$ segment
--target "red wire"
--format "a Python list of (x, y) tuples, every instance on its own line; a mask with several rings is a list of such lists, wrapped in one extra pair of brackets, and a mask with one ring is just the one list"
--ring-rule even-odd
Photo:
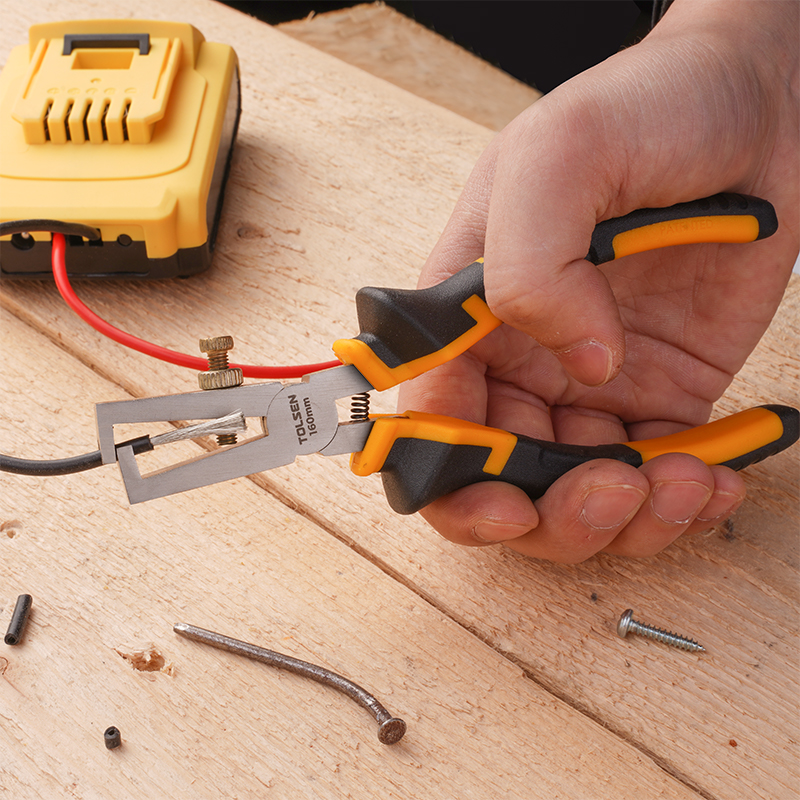
[[(76, 295), (68, 279), (65, 261), (65, 239), (63, 234), (53, 233), (52, 238), (52, 268), (56, 285), (63, 299), (74, 312), (92, 327), (105, 336), (127, 347), (142, 353), (176, 365), (204, 372), (209, 367), (206, 359), (188, 355), (168, 349), (129, 334), (117, 328), (91, 311)], [(277, 379), (288, 378), (299, 378), (310, 373), (338, 366), (342, 363), (338, 360), (306, 365), (269, 367), (233, 364), (229, 366), (242, 368), (244, 377)]]

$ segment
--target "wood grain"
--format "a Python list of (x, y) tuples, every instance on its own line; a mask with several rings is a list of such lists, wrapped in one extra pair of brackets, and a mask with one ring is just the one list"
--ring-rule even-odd
[(410, 92), (498, 132), (518, 114), (540, 97), (541, 93), (382, 3), (374, 2), (314, 15), (276, 26), (282, 32)]
[[(99, 788), (119, 767), (104, 750), (92, 761), (85, 703), (94, 703), (92, 725), (119, 724), (125, 738), (144, 725), (131, 709), (143, 708), (153, 733), (120, 778), (128, 788), (162, 777), (182, 797), (190, 777), (209, 787), (207, 796), (248, 796), (261, 781), (283, 796), (363, 796), (375, 780), (388, 796), (626, 797), (789, 798), (800, 777), (797, 743), (798, 448), (748, 470), (749, 499), (729, 528), (682, 541), (657, 557), (638, 562), (602, 556), (574, 568), (538, 563), (500, 548), (467, 551), (444, 542), (418, 518), (400, 518), (389, 511), (378, 480), (355, 478), (343, 458), (310, 457), (272, 473), (128, 509), (115, 471), (44, 481), (2, 477), (4, 521), (15, 551), (1, 560), (6, 581), (25, 565), (25, 589), (42, 595), (46, 638), (5, 656), (3, 763), (26, 757), (12, 796), (67, 796), (70, 781)], [(197, 2), (191, 19), (210, 39), (233, 43), (242, 61), (244, 113), (215, 264), (206, 276), (154, 284), (77, 285), (89, 305), (121, 327), (190, 353), (206, 332), (234, 334), (237, 360), (267, 364), (327, 360), (333, 339), (356, 332), (353, 295), (363, 285), (411, 286), (491, 132), (213, 2)], [(51, 285), (18, 283), (0, 286), (4, 347), (14, 337), (22, 354), (3, 365), (4, 445), (22, 447), (21, 426), (30, 430), (23, 454), (49, 458), (94, 447), (92, 404), (102, 400), (194, 390), (194, 375), (123, 351), (73, 318)], [(339, 698), (175, 641), (168, 629), (176, 612), (199, 612), (184, 620), (245, 638), (252, 636), (360, 679), (421, 732), (409, 757), (372, 744), (369, 719)], [(795, 277), (768, 334), (718, 406), (721, 414), (763, 402), (799, 403), (800, 278)], [(617, 616), (629, 606), (644, 619), (695, 637), (709, 649), (695, 657), (613, 634)], [(32, 21), (100, 15), (101, 3), (40, 1), (19, 8), (0, 32), (3, 53), (23, 40)], [(134, 672), (114, 650), (152, 642), (175, 666), (173, 675)], [(337, 707), (335, 736), (289, 709), (288, 693)], [(136, 10), (143, 17), (186, 19), (182, 4), (142, 2)], [(104, 716), (119, 691), (128, 717)], [(128, 5), (109, 1), (102, 14), (130, 16)], [(216, 695), (203, 676), (208, 670), (223, 683)], [(392, 410), (393, 397), (376, 398), (376, 410)], [(251, 705), (243, 722), (232, 700)], [(73, 660), (58, 661), (83, 636)], [(161, 753), (178, 725), (178, 741)], [(69, 621), (62, 636), (53, 617)], [(40, 717), (34, 706), (51, 696)]]
[[(53, 479), (0, 474), (0, 616), (7, 619), (18, 592), (33, 594), (34, 607), (23, 644), (3, 650), (0, 670), (0, 789), (16, 800), (71, 798), (228, 798), (261, 796), (266, 790), (285, 798), (410, 797), (617, 798), (646, 786), (647, 796), (690, 799), (696, 795), (629, 744), (529, 679), (524, 670), (485, 644), (438, 608), (305, 517), (245, 478), (213, 490), (129, 508), (115, 467)], [(2, 420), (3, 449), (25, 453), (78, 452), (94, 435), (87, 411), (93, 398), (125, 399), (126, 394), (13, 316), (3, 313), (3, 406), (14, 411)], [(175, 637), (171, 626), (182, 620), (267, 646), (353, 677), (409, 724), (405, 740), (390, 748), (377, 743), (377, 724), (363, 709), (323, 686)], [(102, 733), (111, 724), (120, 728), (123, 745), (107, 752)], [(622, 766), (626, 774), (598, 786), (598, 779)], [(178, 458), (189, 457), (197, 446), (178, 446)]]

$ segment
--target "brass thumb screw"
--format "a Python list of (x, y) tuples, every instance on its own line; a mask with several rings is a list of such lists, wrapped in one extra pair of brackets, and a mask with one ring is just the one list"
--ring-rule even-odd
[(634, 620), (632, 616), (632, 609), (627, 609), (621, 616), (617, 625), (617, 633), (621, 638), (625, 638), (627, 634), (631, 633), (659, 641), (670, 646), (693, 652), (705, 652), (705, 648), (697, 642), (682, 636)]
[[(228, 361), (228, 351), (234, 348), (234, 342), (232, 336), (218, 336), (214, 337), (200, 338), (199, 343), (200, 351), (206, 354), (208, 361), (208, 371), (198, 373), (198, 382), (201, 389), (208, 390), (229, 388), (242, 385), (243, 381), (243, 374), (241, 369), (237, 367), (230, 367)], [(236, 444), (237, 437), (234, 433), (218, 435), (217, 442), (220, 446)]]

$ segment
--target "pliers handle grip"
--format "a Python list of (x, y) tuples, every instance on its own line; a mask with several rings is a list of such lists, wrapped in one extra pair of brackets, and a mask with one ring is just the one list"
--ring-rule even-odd
[[(686, 432), (647, 441), (591, 447), (552, 443), (450, 418), (410, 411), (398, 416), (377, 417), (364, 450), (352, 456), (351, 467), (360, 476), (380, 471), (389, 503), (398, 513), (411, 513), (453, 490), (481, 481), (498, 480), (515, 484), (536, 500), (555, 480), (582, 462), (605, 457), (638, 466), (660, 454), (674, 452), (690, 453), (710, 464), (722, 464), (739, 470), (786, 448), (798, 439), (800, 413), (792, 407), (770, 405), (755, 408)], [(425, 290), (406, 290), (366, 287), (356, 297), (361, 332), (356, 338), (336, 341), (333, 350), (343, 363), (355, 365), (376, 389), (384, 390), (455, 358), (501, 324), (486, 305), (482, 258), (441, 283)], [(722, 194), (666, 208), (644, 209), (596, 225), (586, 259), (597, 265), (634, 253), (668, 246), (705, 242), (746, 243), (771, 236), (779, 225), (772, 205), (759, 198), (735, 194)]]
[(689, 453), (712, 465), (718, 464), (741, 470), (789, 447), (800, 437), (800, 412), (793, 407), (765, 404), (683, 432), (648, 440), (596, 446), (571, 445), (540, 440), (447, 417), (410, 411), (400, 416), (377, 417), (363, 451), (352, 455), (351, 470), (360, 476), (380, 471), (388, 502), (395, 512), (405, 514), (414, 513), (440, 497), (471, 484), (486, 481), (503, 481), (521, 488), (533, 499), (540, 498), (556, 480), (578, 465), (596, 459), (612, 459), (638, 467), (659, 455), (670, 453)]
[[(412, 290), (365, 287), (355, 295), (360, 334), (352, 339), (341, 339), (334, 343), (333, 350), (343, 363), (355, 365), (377, 390), (382, 391), (419, 375), (457, 356), (501, 324), (486, 305), (482, 258), (435, 286), (421, 290)], [(666, 208), (640, 209), (622, 217), (603, 221), (595, 227), (586, 259), (597, 265), (631, 254), (674, 245), (707, 242), (746, 243), (771, 236), (779, 227), (772, 204), (757, 197), (726, 193)]]

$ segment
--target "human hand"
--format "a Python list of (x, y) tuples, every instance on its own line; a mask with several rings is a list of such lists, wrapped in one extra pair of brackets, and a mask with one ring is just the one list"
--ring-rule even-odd
[[(587, 445), (650, 438), (702, 423), (767, 328), (785, 289), (798, 249), (798, 152), (798, 4), (678, 0), (647, 39), (559, 87), (518, 117), (489, 146), (477, 164), (445, 230), (423, 270), (419, 287), (434, 285), (483, 254), (488, 307), (505, 323), (463, 356), (403, 386), (400, 406), (457, 417), (543, 439)], [(683, 533), (699, 532), (722, 521), (743, 501), (742, 477), (724, 467), (709, 467), (689, 455), (664, 455), (637, 469), (617, 462), (596, 461), (568, 472), (535, 504), (520, 490), (503, 482), (474, 484), (430, 505), (422, 513), (448, 540), (473, 545), (499, 542), (533, 556), (573, 564), (601, 551), (638, 557), (654, 555)], [(775, 205), (781, 227), (771, 239), (745, 245), (693, 245), (630, 256), (597, 268), (584, 260), (595, 223), (643, 207), (663, 207), (720, 192), (735, 191), (764, 197)]]

